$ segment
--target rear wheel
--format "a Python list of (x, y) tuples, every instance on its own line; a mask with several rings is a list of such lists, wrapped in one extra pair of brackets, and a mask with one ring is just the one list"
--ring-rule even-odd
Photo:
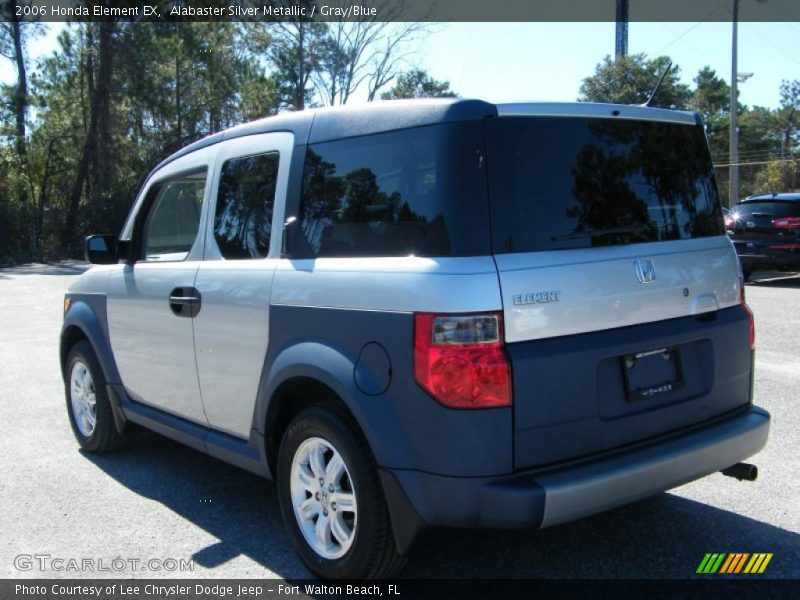
[(278, 460), (277, 477), (278, 492), (283, 518), (297, 552), (308, 569), (317, 576), (328, 579), (358, 579), (386, 577), (398, 571), (405, 562), (397, 553), (388, 513), (374, 459), (363, 435), (346, 415), (326, 407), (313, 407), (299, 414), (289, 425), (281, 443)]
[(73, 432), (81, 447), (88, 451), (99, 453), (109, 452), (119, 446), (123, 436), (116, 429), (111, 406), (107, 391), (105, 378), (94, 351), (88, 342), (82, 341), (74, 345), (70, 351), (67, 360), (65, 383), (68, 415)]

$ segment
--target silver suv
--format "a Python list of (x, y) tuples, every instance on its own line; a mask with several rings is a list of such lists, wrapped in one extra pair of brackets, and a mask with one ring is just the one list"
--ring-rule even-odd
[(761, 450), (768, 436), (769, 414), (752, 405), (754, 330), (734, 249), (725, 232), (707, 144), (697, 114), (638, 107), (585, 104), (495, 105), (471, 99), (382, 103), (281, 115), (230, 129), (195, 143), (160, 163), (145, 182), (121, 234), (88, 237), (86, 258), (100, 265), (85, 273), (67, 293), (60, 349), (69, 418), (81, 447), (102, 453), (115, 448), (133, 422), (276, 482), (283, 518), (298, 554), (311, 572), (327, 579), (389, 576), (401, 567), (419, 532), (428, 526), (531, 528), (552, 526), (621, 505), (729, 467), (750, 476), (739, 462)]

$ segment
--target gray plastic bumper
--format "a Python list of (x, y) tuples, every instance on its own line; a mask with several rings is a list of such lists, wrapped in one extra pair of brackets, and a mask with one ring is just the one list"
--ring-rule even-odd
[(381, 474), (395, 529), (413, 532), (426, 526), (437, 525), (461, 527), (522, 528), (546, 527), (578, 519), (641, 499), (697, 479), (736, 464), (761, 450), (768, 439), (770, 415), (761, 408), (751, 407), (726, 420), (650, 445), (575, 466), (547, 472), (526, 472), (500, 477), (449, 477), (414, 471), (382, 469)]
[(541, 526), (545, 527), (574, 520), (640, 499), (697, 479), (728, 467), (749, 457), (761, 450), (766, 443), (770, 424), (769, 413), (754, 406), (750, 411), (739, 417), (689, 435), (651, 447), (604, 460), (597, 463), (540, 476), (536, 479), (545, 490), (545, 508)]

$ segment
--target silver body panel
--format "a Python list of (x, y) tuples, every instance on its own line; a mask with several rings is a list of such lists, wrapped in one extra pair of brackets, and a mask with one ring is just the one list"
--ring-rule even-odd
[(134, 399), (199, 424), (206, 424), (198, 382), (194, 353), (194, 339), (192, 319), (175, 317), (167, 300), (174, 287), (193, 287), (199, 263), (195, 261), (126, 264), (112, 272), (109, 281), (107, 306), (110, 342), (123, 385)]
[[(679, 241), (659, 242), (621, 246), (532, 253), (495, 255), (505, 310), (506, 342), (514, 342), (583, 333), (646, 323), (704, 313), (736, 305), (740, 302), (739, 267), (735, 252), (726, 236)], [(635, 260), (650, 260), (654, 268), (655, 279), (648, 283), (639, 282), (636, 271)]]
[(278, 260), (272, 299), (273, 304), (404, 312), (477, 312), (502, 310), (502, 304), (495, 265), (492, 256), (478, 257), (424, 258), (418, 257), (376, 258), (323, 258), (312, 260)]
[[(193, 319), (197, 367), (205, 410), (211, 427), (239, 437), (249, 438), (255, 400), (267, 350), (269, 335), (269, 304), (275, 266), (279, 255), (284, 203), (278, 201), (273, 212), (269, 257), (263, 259), (247, 260), (224, 260), (214, 239), (213, 220), (216, 197), (212, 197), (206, 228), (205, 260), (200, 263), (195, 285), (202, 295), (202, 307), (198, 315)], [(231, 158), (276, 151), (280, 156), (275, 198), (283, 199), (286, 194), (294, 140), (292, 133), (270, 133), (239, 138), (222, 144), (217, 156), (212, 185), (212, 195), (216, 196), (222, 165)]]

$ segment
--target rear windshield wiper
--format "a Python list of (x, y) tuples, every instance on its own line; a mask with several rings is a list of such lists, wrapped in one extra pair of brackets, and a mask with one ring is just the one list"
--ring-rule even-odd
[(630, 225), (615, 227), (594, 229), (581, 232), (577, 232), (551, 237), (551, 241), (571, 240), (595, 237), (606, 235), (623, 234), (629, 233), (640, 234), (650, 229), (652, 226), (642, 223)]

